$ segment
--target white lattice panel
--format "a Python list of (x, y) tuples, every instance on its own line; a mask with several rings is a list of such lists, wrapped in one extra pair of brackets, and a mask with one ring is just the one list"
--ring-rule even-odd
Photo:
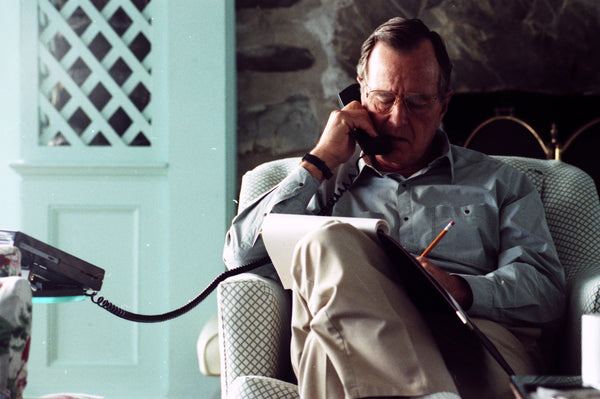
[(151, 80), (151, 20), (149, 0), (38, 0), (39, 26), (38, 51), (40, 75), (39, 98), (40, 127), (38, 145), (43, 146), (107, 146), (118, 147), (139, 146), (152, 147), (150, 104), (152, 87)]

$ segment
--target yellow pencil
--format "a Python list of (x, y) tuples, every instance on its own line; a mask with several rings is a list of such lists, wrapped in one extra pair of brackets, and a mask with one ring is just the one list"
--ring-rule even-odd
[(452, 227), (455, 224), (452, 220), (440, 233), (434, 240), (424, 251), (421, 255), (421, 257), (426, 257), (431, 251), (439, 242), (444, 236)]

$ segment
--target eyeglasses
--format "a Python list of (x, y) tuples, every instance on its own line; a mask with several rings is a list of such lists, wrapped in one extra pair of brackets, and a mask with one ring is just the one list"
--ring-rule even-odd
[(402, 101), (408, 112), (414, 115), (424, 115), (431, 111), (434, 103), (438, 100), (438, 96), (434, 96), (418, 93), (405, 93), (401, 95), (397, 95), (392, 92), (380, 90), (370, 90), (366, 84), (366, 97), (370, 104), (374, 107), (377, 112), (384, 114), (391, 112), (392, 108), (400, 101)]

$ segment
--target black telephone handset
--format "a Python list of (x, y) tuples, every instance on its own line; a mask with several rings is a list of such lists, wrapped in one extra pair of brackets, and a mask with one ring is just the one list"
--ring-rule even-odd
[[(379, 136), (375, 137), (369, 136), (363, 129), (357, 128), (350, 132), (350, 134), (356, 141), (366, 155), (386, 154), (391, 151), (392, 147), (390, 138), (386, 136)], [(340, 107), (341, 108), (355, 100), (361, 102), (360, 87), (359, 83), (355, 83), (342, 90), (338, 95), (338, 99)]]

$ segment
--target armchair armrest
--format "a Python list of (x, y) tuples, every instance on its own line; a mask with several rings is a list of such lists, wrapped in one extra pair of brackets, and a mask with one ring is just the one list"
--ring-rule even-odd
[(568, 311), (566, 315), (565, 344), (563, 348), (566, 351), (563, 357), (564, 361), (564, 371), (572, 375), (579, 375), (581, 372), (581, 315), (591, 313), (600, 313), (600, 264), (593, 267), (586, 268), (586, 271), (575, 276), (569, 281), (567, 290), (568, 294), (568, 302), (567, 307)]
[(267, 398), (290, 399), (299, 399), (299, 395), (297, 386), (293, 384), (279, 380), (267, 377), (251, 376), (242, 376), (235, 379), (229, 391), (227, 399), (250, 399)]
[(226, 398), (234, 380), (240, 376), (261, 376), (289, 380), (291, 374), (289, 357), (290, 335), (290, 320), (291, 302), (287, 293), (278, 282), (252, 274), (243, 274), (229, 278), (221, 283), (217, 290), (219, 341), (221, 353), (221, 375), (222, 395)]

